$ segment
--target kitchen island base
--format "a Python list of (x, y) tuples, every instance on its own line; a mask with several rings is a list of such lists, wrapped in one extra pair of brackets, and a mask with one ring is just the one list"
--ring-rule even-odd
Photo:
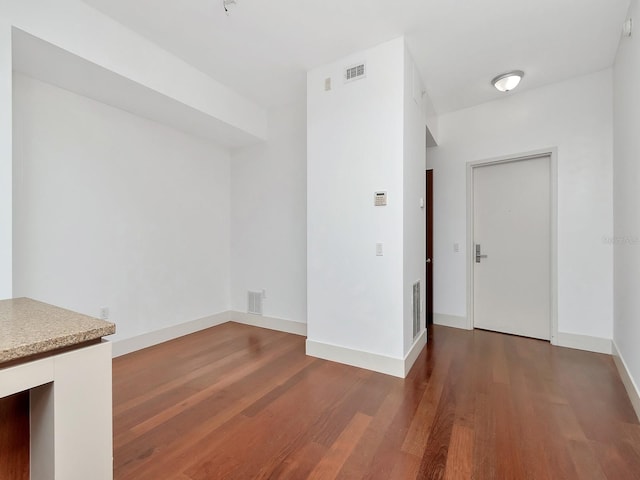
[(0, 369), (0, 399), (25, 391), (30, 391), (30, 480), (112, 480), (112, 411), (111, 344), (106, 341)]

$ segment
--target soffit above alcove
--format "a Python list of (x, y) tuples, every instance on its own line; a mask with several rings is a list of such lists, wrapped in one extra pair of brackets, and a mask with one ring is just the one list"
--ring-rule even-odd
[(230, 124), (216, 117), (121, 75), (22, 30), (14, 27), (12, 31), (12, 50), (13, 70), (34, 78), (136, 115), (171, 127), (188, 134), (209, 140), (222, 147), (235, 148), (251, 145), (265, 140), (265, 139)]

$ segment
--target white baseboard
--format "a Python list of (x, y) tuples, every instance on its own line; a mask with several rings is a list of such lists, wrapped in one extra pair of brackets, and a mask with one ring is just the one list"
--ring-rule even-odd
[(326, 343), (318, 342), (306, 339), (306, 354), (310, 356), (370, 370), (402, 378), (405, 376), (405, 363), (404, 359), (391, 357)]
[[(559, 332), (553, 344), (559, 346), (600, 353), (612, 354), (612, 341), (609, 339), (584, 335)], [(468, 321), (466, 317), (434, 313), (433, 317), (435, 325), (439, 325), (462, 329), (469, 330)]]
[(559, 332), (558, 331), (554, 345), (558, 346), (594, 352), (598, 353), (611, 354), (612, 352), (612, 340), (604, 338), (570, 333)]
[(407, 354), (404, 359), (404, 373), (403, 378), (405, 378), (408, 374), (415, 362), (427, 343), (427, 334), (426, 330), (423, 330), (412, 346)]
[(113, 341), (113, 358), (123, 355), (155, 345), (186, 335), (231, 321), (244, 324), (305, 336), (307, 332), (307, 327), (306, 323), (233, 311), (226, 311), (217, 314), (143, 334), (134, 337)]
[(612, 355), (621, 378), (629, 397), (638, 419), (640, 419), (640, 390), (633, 379), (630, 373), (626, 363), (619, 351), (614, 340), (612, 343), (613, 349)]
[(305, 336), (307, 335), (307, 324), (300, 322), (278, 318), (251, 314), (243, 312), (231, 311), (229, 320), (235, 322), (253, 326), (275, 330), (298, 335)]
[(439, 325), (456, 328), (462, 329), (469, 330), (468, 319), (465, 317), (458, 316), (445, 314), (433, 313), (433, 321), (435, 325)]
[(186, 335), (215, 326), (228, 322), (230, 317), (230, 312), (226, 311), (217, 314), (150, 332), (133, 337), (112, 342), (113, 348), (113, 358), (155, 345)]

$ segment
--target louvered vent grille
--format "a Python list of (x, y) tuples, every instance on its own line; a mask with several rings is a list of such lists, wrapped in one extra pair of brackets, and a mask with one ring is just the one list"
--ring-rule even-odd
[(360, 64), (347, 68), (345, 71), (345, 81), (351, 81), (360, 78), (364, 78), (366, 71), (365, 64)]
[(413, 302), (413, 337), (415, 338), (420, 331), (420, 313), (421, 306), (420, 291), (420, 282), (418, 281), (413, 284), (413, 296), (412, 294)]
[(263, 313), (262, 306), (262, 292), (258, 292), (248, 291), (248, 313), (260, 315)]

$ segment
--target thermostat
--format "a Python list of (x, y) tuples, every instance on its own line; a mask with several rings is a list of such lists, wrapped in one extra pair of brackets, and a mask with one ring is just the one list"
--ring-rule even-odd
[(385, 191), (379, 191), (374, 193), (374, 205), (377, 206), (386, 206), (387, 204), (387, 192)]

